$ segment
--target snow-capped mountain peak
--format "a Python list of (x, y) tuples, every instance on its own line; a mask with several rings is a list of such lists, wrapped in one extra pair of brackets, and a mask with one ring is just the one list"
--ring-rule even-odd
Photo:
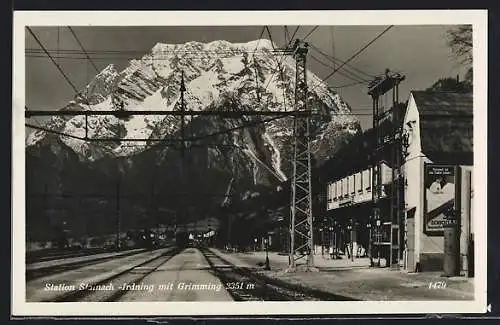
[[(128, 66), (119, 72), (113, 64), (106, 66), (85, 88), (80, 94), (85, 98), (68, 103), (68, 108), (87, 110), (158, 110), (171, 111), (179, 108), (181, 74), (184, 73), (186, 89), (185, 104), (188, 110), (226, 109), (230, 102), (237, 109), (271, 110), (278, 111), (292, 110), (294, 105), (295, 63), (293, 57), (275, 53), (271, 50), (278, 47), (266, 38), (245, 43), (232, 43), (222, 40), (205, 43), (193, 41), (182, 44), (171, 44), (157, 43), (150, 51), (140, 58), (131, 60)], [(89, 116), (86, 124), (83, 116), (67, 118), (54, 117), (46, 126), (66, 134), (79, 137), (87, 136), (95, 140), (118, 139), (151, 139), (149, 143), (133, 146), (126, 142), (108, 141), (86, 143), (82, 140), (60, 135), (61, 140), (85, 161), (95, 161), (105, 157), (131, 156), (139, 153), (156, 144), (156, 140), (172, 137), (179, 129), (179, 118), (162, 115), (137, 115), (125, 120), (111, 116)], [(313, 73), (308, 71), (308, 81), (310, 93), (309, 105), (328, 119), (316, 124), (321, 129), (345, 129), (348, 133), (357, 127), (357, 120), (349, 114), (350, 110), (346, 103)], [(284, 138), (290, 137), (290, 125), (278, 120), (265, 124), (260, 140), (272, 149), (268, 160), (278, 174), (282, 175), (281, 165), (284, 158), (280, 154)], [(38, 144), (48, 133), (38, 130), (25, 140), (28, 147)], [(318, 139), (325, 138), (321, 134)], [(344, 113), (337, 116), (336, 112)]]
[[(68, 117), (55, 116), (46, 122), (44, 128), (58, 132), (35, 131), (26, 137), (27, 192), (37, 193), (47, 185), (51, 192), (76, 193), (66, 200), (49, 199), (47, 205), (54, 214), (68, 218), (77, 232), (86, 229), (80, 222), (99, 225), (93, 232), (113, 232), (115, 228), (114, 214), (117, 177), (120, 181), (120, 192), (127, 196), (120, 207), (124, 229), (144, 226), (140, 222), (150, 220), (141, 216), (156, 216), (165, 220), (172, 220), (170, 212), (179, 209), (179, 184), (190, 186), (196, 214), (201, 215), (222, 204), (259, 196), (259, 190), (267, 191), (281, 187), (291, 173), (293, 118), (289, 117), (269, 121), (257, 116), (226, 119), (219, 117), (185, 117), (185, 137), (200, 139), (186, 142), (185, 155), (180, 156), (179, 146), (162, 141), (180, 139), (180, 117), (169, 115), (134, 115), (123, 120), (113, 115)], [(244, 43), (217, 41), (208, 43), (190, 42), (183, 44), (157, 44), (141, 57), (133, 59), (123, 70), (118, 71), (115, 65), (107, 65), (63, 110), (105, 111), (128, 110), (141, 111), (172, 111), (180, 109), (180, 82), (183, 73), (186, 89), (184, 96), (186, 109), (194, 111), (213, 110), (256, 110), (289, 111), (294, 109), (295, 63), (293, 57), (274, 52), (270, 41), (262, 39)], [(307, 76), (309, 93), (307, 105), (317, 114), (311, 119), (312, 149), (316, 162), (324, 161), (334, 153), (338, 142), (359, 131), (359, 123), (350, 113), (349, 106), (318, 77), (308, 70)], [(46, 219), (40, 217), (40, 210), (36, 203), (28, 205), (27, 219), (36, 221), (36, 229), (46, 229)], [(155, 191), (157, 200), (152, 201), (151, 187)], [(89, 217), (99, 218), (99, 222), (89, 222)], [(96, 199), (92, 198), (95, 193), (103, 196)], [(184, 173), (178, 172), (181, 165)], [(84, 194), (93, 194), (87, 199)]]

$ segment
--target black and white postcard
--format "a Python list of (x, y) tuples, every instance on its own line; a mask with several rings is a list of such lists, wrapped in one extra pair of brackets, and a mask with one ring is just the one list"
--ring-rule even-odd
[(13, 100), (13, 314), (21, 316), (134, 316), (260, 315), (432, 313), (483, 313), (486, 309), (486, 87), (487, 11), (194, 12), (14, 12)]

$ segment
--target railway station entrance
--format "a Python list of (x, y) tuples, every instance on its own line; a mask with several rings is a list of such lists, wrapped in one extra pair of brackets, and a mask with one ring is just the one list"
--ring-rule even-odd
[[(390, 242), (391, 233), (390, 224), (388, 220), (389, 199), (381, 200), (381, 218), (376, 222), (372, 216), (373, 212), (371, 201), (345, 207), (329, 211), (323, 231), (325, 232), (323, 246), (330, 256), (330, 258), (353, 260), (363, 258), (370, 259), (370, 265), (383, 267), (388, 266), (391, 240)], [(401, 242), (401, 252), (405, 243)]]

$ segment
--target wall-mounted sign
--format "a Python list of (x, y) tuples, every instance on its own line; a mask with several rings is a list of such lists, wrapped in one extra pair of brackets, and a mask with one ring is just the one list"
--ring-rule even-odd
[(456, 184), (456, 167), (449, 165), (426, 164), (424, 168), (424, 184), (425, 188), (424, 213), (424, 222), (425, 232), (429, 235), (433, 235), (442, 236), (444, 227), (456, 224), (457, 220), (455, 214)]

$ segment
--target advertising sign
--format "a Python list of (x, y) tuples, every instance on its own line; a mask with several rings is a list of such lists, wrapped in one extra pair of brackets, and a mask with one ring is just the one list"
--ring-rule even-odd
[(442, 235), (445, 226), (455, 225), (457, 221), (454, 213), (456, 193), (455, 191), (456, 177), (456, 170), (455, 166), (447, 165), (426, 164), (424, 168), (425, 202), (424, 200), (424, 222), (425, 232), (429, 235)]

